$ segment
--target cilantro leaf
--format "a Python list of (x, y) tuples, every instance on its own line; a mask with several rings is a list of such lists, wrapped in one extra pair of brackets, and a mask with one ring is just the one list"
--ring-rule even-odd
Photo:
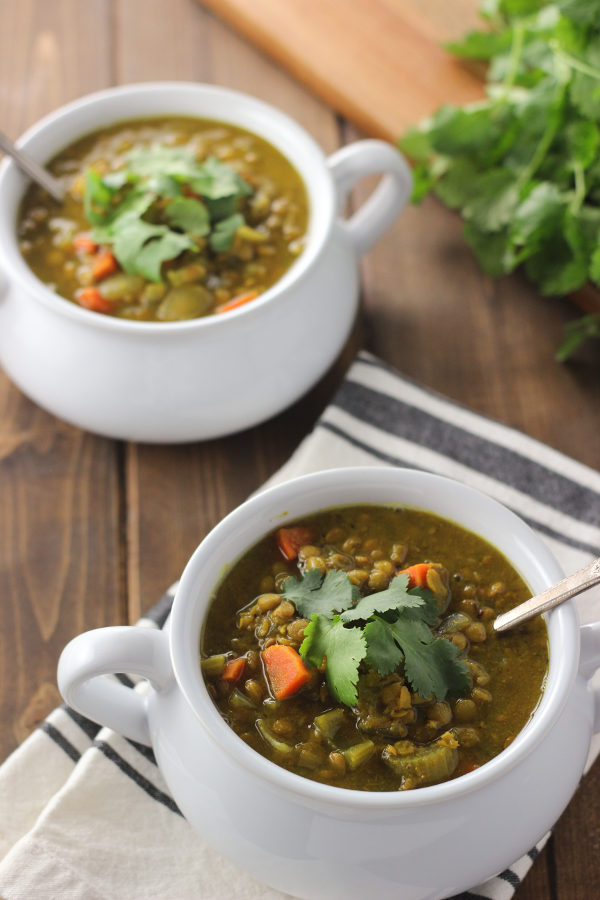
[(600, 26), (600, 9), (594, 0), (558, 0), (557, 5), (565, 15), (571, 17), (574, 21), (586, 24)]
[(597, 156), (600, 139), (600, 132), (598, 126), (593, 122), (583, 120), (570, 123), (565, 134), (573, 168), (578, 165), (584, 170), (591, 165), (595, 160)]
[(127, 184), (135, 181), (135, 177), (128, 170), (119, 170), (114, 172), (110, 172), (102, 176), (102, 183), (112, 191), (117, 191), (124, 187)]
[(104, 183), (103, 179), (99, 173), (93, 169), (88, 169), (85, 175), (84, 210), (86, 217), (90, 223), (94, 225), (103, 223), (108, 212), (114, 195), (117, 190)]
[(323, 615), (313, 614), (310, 622), (305, 631), (305, 636), (300, 648), (300, 655), (306, 660), (316, 666), (320, 666), (326, 658), (325, 675), (329, 690), (333, 697), (340, 702), (350, 706), (357, 702), (358, 667), (366, 652), (366, 641), (361, 629), (346, 628), (336, 615), (332, 621)]
[(396, 670), (403, 661), (404, 655), (386, 622), (376, 616), (372, 621), (368, 622), (364, 630), (364, 634), (367, 644), (367, 653), (365, 659), (366, 663), (381, 675), (385, 676)]
[(511, 240), (513, 245), (521, 247), (528, 245), (528, 256), (537, 248), (544, 238), (556, 230), (560, 229), (567, 206), (567, 199), (555, 183), (543, 182), (534, 187), (527, 197), (523, 200), (515, 210), (511, 225)]
[(195, 244), (189, 235), (177, 233), (167, 229), (161, 236), (148, 242), (139, 252), (132, 268), (138, 273), (150, 281), (161, 282), (161, 267), (163, 262), (173, 259), (180, 255), (183, 251), (195, 248)]
[(519, 201), (519, 186), (515, 179), (514, 174), (507, 169), (497, 168), (478, 176), (473, 186), (474, 190), (473, 196), (463, 205), (462, 211), (464, 218), (473, 222), (480, 230), (492, 232), (497, 231), (510, 222), (512, 218)]
[(429, 138), (425, 129), (421, 128), (410, 128), (399, 141), (400, 149), (415, 161), (426, 161), (431, 155), (433, 149)]
[(386, 589), (364, 597), (357, 602), (358, 590), (343, 571), (330, 570), (323, 579), (319, 570), (311, 569), (299, 579), (289, 577), (284, 584), (283, 597), (293, 602), (300, 613), (310, 619), (300, 651), (304, 659), (318, 667), (325, 661), (325, 673), (330, 692), (338, 700), (349, 705), (356, 703), (359, 664), (364, 659), (369, 666), (382, 675), (387, 675), (403, 664), (407, 681), (421, 694), (442, 699), (450, 692), (461, 693), (469, 686), (468, 668), (458, 657), (457, 649), (443, 638), (436, 638), (431, 630), (439, 618), (437, 601), (429, 590), (421, 588), (408, 589), (409, 578), (405, 573), (398, 574)]
[[(600, 6), (595, 0), (484, 0), (482, 14), (489, 26), (447, 46), (459, 57), (488, 61), (486, 101), (460, 107), (446, 105), (408, 132), (399, 145), (418, 163), (412, 201), (418, 203), (431, 190), (448, 206), (459, 211), (465, 221), (464, 235), (484, 270), (496, 278), (521, 266), (542, 295), (568, 294), (590, 280), (600, 284), (600, 218), (592, 218), (600, 207)], [(587, 326), (575, 330), (579, 338), (594, 336)]]
[(493, 57), (510, 49), (512, 35), (508, 32), (501, 33), (474, 31), (467, 34), (462, 40), (446, 44), (446, 49), (452, 53), (464, 59), (479, 60), (489, 60)]
[(583, 232), (577, 217), (568, 213), (564, 219), (562, 231), (554, 233), (544, 245), (525, 262), (526, 272), (538, 283), (542, 295), (555, 295), (564, 294), (575, 290), (583, 285), (588, 278), (589, 262)]
[(190, 234), (202, 237), (208, 234), (210, 230), (210, 218), (206, 206), (194, 198), (179, 196), (173, 199), (168, 205), (165, 212), (167, 220), (172, 226)]
[(436, 195), (448, 206), (452, 209), (459, 209), (476, 197), (475, 181), (478, 175), (478, 167), (471, 161), (461, 157), (456, 160), (442, 177), (434, 181)]
[(588, 339), (600, 339), (600, 314), (592, 314), (582, 317), (569, 323), (565, 327), (565, 336), (556, 354), (556, 359), (561, 362), (565, 361), (568, 358)]
[(581, 57), (574, 60), (574, 72), (570, 86), (570, 99), (579, 112), (585, 117), (593, 121), (600, 121), (600, 38), (596, 37), (588, 44)]
[(217, 222), (214, 230), (209, 237), (209, 243), (212, 250), (216, 252), (225, 252), (231, 249), (237, 229), (244, 224), (244, 219), (242, 215), (238, 213), (234, 214)]
[(450, 641), (440, 637), (434, 638), (431, 631), (423, 622), (407, 620), (401, 616), (394, 624), (386, 623), (381, 620), (383, 627), (387, 628), (403, 654), (405, 676), (415, 690), (424, 697), (432, 696), (442, 701), (450, 693), (464, 693), (470, 688), (470, 680), (469, 669), (464, 661), (459, 659), (459, 651)]
[(167, 230), (166, 226), (160, 225), (154, 225), (137, 218), (133, 218), (124, 222), (115, 234), (114, 239), (113, 250), (120, 265), (128, 272), (135, 273), (137, 257), (145, 243), (151, 239), (162, 236)]
[(131, 274), (138, 274), (151, 281), (161, 281), (161, 266), (163, 262), (174, 258), (184, 251), (195, 246), (193, 240), (187, 235), (173, 232), (164, 225), (154, 225), (137, 218), (131, 218), (121, 226), (115, 234), (113, 248), (116, 258), (123, 269)]
[(423, 607), (425, 603), (424, 596), (408, 593), (409, 576), (400, 572), (391, 582), (387, 589), (372, 594), (361, 599), (354, 608), (343, 611), (340, 617), (344, 623), (360, 620), (367, 620), (375, 613), (383, 613), (393, 610), (399, 612), (406, 608)]
[(118, 232), (124, 229), (128, 223), (140, 220), (156, 199), (153, 194), (135, 190), (130, 192), (118, 206), (109, 210), (104, 214), (102, 224), (96, 225), (92, 233), (93, 239), (100, 243), (109, 243), (113, 241)]
[(252, 187), (233, 169), (220, 161), (215, 157), (208, 157), (196, 173), (190, 184), (193, 191), (209, 199), (216, 200), (222, 198), (234, 196), (245, 196), (252, 193)]
[(309, 569), (299, 580), (291, 577), (285, 581), (282, 596), (294, 603), (298, 611), (304, 616), (309, 617), (313, 614), (319, 614), (330, 616), (348, 609), (358, 598), (358, 588), (352, 583), (344, 572), (335, 569), (328, 571), (323, 579), (319, 569)]
[(509, 112), (507, 108), (487, 103), (470, 106), (462, 109), (448, 105), (443, 106), (432, 118), (429, 130), (429, 139), (434, 150), (442, 154), (475, 157), (490, 151), (500, 138), (505, 129)]
[(513, 270), (515, 262), (514, 255), (511, 251), (509, 229), (505, 228), (492, 233), (483, 231), (472, 222), (466, 222), (463, 231), (463, 236), (473, 251), (480, 265), (485, 272), (493, 277), (499, 277)]
[[(88, 170), (85, 181), (84, 206), (87, 218), (93, 226), (93, 239), (100, 243), (110, 243), (121, 267), (130, 274), (138, 274), (152, 281), (161, 281), (161, 267), (164, 262), (174, 259), (186, 250), (198, 251), (197, 238), (208, 237), (209, 247), (215, 252), (225, 252), (231, 249), (237, 229), (246, 223), (238, 208), (239, 199), (250, 195), (253, 189), (234, 169), (212, 156), (200, 163), (190, 150), (182, 147), (155, 146), (135, 149), (128, 154), (125, 168), (102, 176), (93, 169)], [(186, 184), (193, 193), (206, 198), (206, 204), (196, 196), (184, 196)], [(156, 203), (160, 199), (167, 199), (167, 203)]]

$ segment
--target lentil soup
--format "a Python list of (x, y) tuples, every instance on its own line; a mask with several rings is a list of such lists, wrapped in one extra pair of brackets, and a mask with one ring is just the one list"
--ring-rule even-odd
[(526, 724), (539, 702), (549, 665), (546, 625), (540, 617), (503, 635), (493, 632), (493, 618), (531, 596), (523, 580), (496, 548), (454, 523), (414, 509), (356, 505), (324, 511), (268, 534), (233, 566), (213, 596), (201, 640), (201, 666), (208, 690), (225, 720), (248, 745), (280, 766), (316, 781), (353, 789), (377, 791), (406, 790), (455, 778), (476, 769), (502, 751)]
[(302, 252), (309, 214), (307, 193), (302, 179), (290, 162), (271, 144), (249, 131), (213, 120), (173, 117), (144, 119), (115, 125), (85, 136), (58, 154), (47, 167), (63, 184), (67, 195), (60, 205), (35, 184), (30, 186), (23, 200), (18, 228), (21, 253), (40, 280), (66, 299), (99, 313), (140, 321), (175, 321), (226, 312), (252, 301), (281, 278)]

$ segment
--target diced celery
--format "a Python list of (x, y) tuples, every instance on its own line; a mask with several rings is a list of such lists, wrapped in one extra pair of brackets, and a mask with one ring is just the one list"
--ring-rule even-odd
[(327, 741), (332, 741), (340, 727), (344, 719), (345, 714), (343, 708), (335, 708), (315, 717), (314, 721), (314, 725)]
[(256, 727), (263, 738), (273, 749), (282, 754), (289, 755), (293, 754), (295, 750), (294, 746), (289, 744), (286, 742), (281, 740), (272, 733), (265, 724), (263, 719), (256, 719)]
[(245, 694), (237, 688), (234, 688), (229, 697), (229, 704), (233, 707), (239, 709), (256, 710), (256, 704)]
[(347, 768), (351, 771), (354, 771), (360, 767), (368, 761), (375, 751), (375, 743), (369, 739), (349, 747), (342, 751)]
[(223, 653), (218, 655), (215, 655), (201, 659), (201, 669), (205, 677), (210, 678), (214, 678), (220, 676), (225, 666), (226, 661), (226, 657)]
[(395, 755), (384, 751), (383, 760), (392, 770), (399, 777), (404, 781), (408, 780), (411, 786), (419, 786), (435, 784), (448, 779), (454, 771), (458, 763), (457, 741), (454, 737), (448, 738), (448, 732), (433, 744), (425, 747), (416, 747), (413, 753)]

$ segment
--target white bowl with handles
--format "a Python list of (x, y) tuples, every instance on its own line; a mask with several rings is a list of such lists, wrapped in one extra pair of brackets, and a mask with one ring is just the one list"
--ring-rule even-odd
[[(600, 624), (579, 627), (573, 604), (566, 603), (547, 616), (550, 647), (549, 672), (542, 699), (530, 722), (505, 751), (478, 769), (449, 782), (405, 792), (365, 792), (324, 785), (282, 769), (247, 746), (225, 723), (206, 690), (199, 663), (199, 643), (206, 611), (215, 589), (233, 563), (265, 534), (284, 523), (331, 506), (362, 503), (390, 503), (423, 509), (454, 521), (488, 540), (507, 557), (535, 594), (564, 576), (548, 548), (521, 519), (487, 496), (449, 479), (402, 468), (351, 468), (311, 474), (260, 493), (232, 512), (200, 544), (185, 569), (175, 597), (168, 633), (133, 627), (104, 628), (79, 635), (64, 650), (59, 663), (58, 683), (65, 700), (83, 714), (153, 748), (166, 782), (185, 816), (212, 845), (262, 882), (306, 900), (363, 900), (366, 895), (382, 900), (426, 900), (451, 896), (503, 870), (530, 849), (556, 821), (579, 783), (593, 732), (600, 730), (600, 701), (588, 681), (600, 662)], [(124, 671), (145, 676), (151, 685), (146, 695), (134, 692), (103, 676)]]
[[(300, 125), (277, 109), (253, 97), (212, 85), (167, 82), (123, 86), (89, 95), (52, 113), (24, 134), (17, 144), (42, 165), (81, 136), (121, 121), (168, 114), (214, 119), (240, 126), (261, 136), (279, 149), (300, 173), (308, 191), (310, 211), (305, 249), (281, 279), (250, 304), (224, 315), (177, 322), (135, 322), (93, 313), (57, 296), (34, 275), (19, 252), (16, 230), (18, 209), (28, 181), (10, 159), (0, 166), (0, 364), (15, 383), (35, 402), (67, 421), (109, 437), (147, 442), (176, 442), (213, 438), (250, 427), (276, 414), (302, 396), (321, 377), (340, 352), (348, 336), (358, 307), (358, 260), (393, 222), (409, 200), (412, 182), (409, 166), (394, 147), (381, 141), (363, 140), (345, 147), (328, 157)], [(350, 189), (362, 176), (379, 173), (385, 175), (371, 197), (347, 220), (340, 214)]]

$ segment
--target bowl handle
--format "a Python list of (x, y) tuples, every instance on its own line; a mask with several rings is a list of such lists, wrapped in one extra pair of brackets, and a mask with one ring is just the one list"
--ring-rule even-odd
[(349, 193), (356, 182), (364, 176), (375, 174), (384, 174), (382, 180), (370, 196), (352, 216), (343, 222), (358, 255), (365, 253), (392, 224), (409, 201), (413, 182), (411, 170), (403, 156), (390, 144), (377, 140), (362, 140), (342, 148), (327, 158), (327, 164), (336, 185), (338, 202), (338, 213), (341, 214)]
[[(588, 681), (600, 667), (600, 622), (580, 626), (580, 657), (579, 672)], [(591, 686), (590, 688), (593, 694), (595, 701), (594, 733), (600, 732), (600, 686)]]
[(59, 689), (67, 704), (88, 718), (142, 744), (152, 745), (147, 716), (147, 697), (105, 676), (120, 673), (136, 674), (147, 678), (156, 690), (163, 690), (173, 679), (167, 636), (159, 630), (135, 626), (114, 626), (88, 631), (74, 638), (64, 649), (59, 660), (57, 677)]

